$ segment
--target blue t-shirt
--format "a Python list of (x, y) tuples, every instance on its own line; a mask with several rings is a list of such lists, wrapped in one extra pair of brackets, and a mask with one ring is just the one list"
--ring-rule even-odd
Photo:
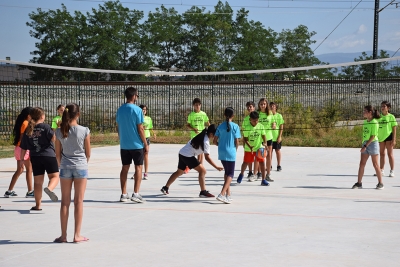
[(116, 117), (116, 121), (118, 125), (119, 136), (120, 142), (120, 148), (125, 150), (142, 149), (144, 146), (139, 134), (137, 127), (139, 124), (143, 124), (144, 120), (143, 111), (137, 106), (133, 104), (129, 103), (125, 103), (117, 110)]
[(218, 158), (219, 160), (230, 161), (236, 161), (236, 152), (235, 139), (240, 138), (241, 138), (240, 130), (239, 126), (235, 123), (231, 122), (229, 122), (231, 128), (229, 132), (227, 132), (227, 123), (226, 121), (224, 122), (218, 126), (215, 134), (218, 138)]

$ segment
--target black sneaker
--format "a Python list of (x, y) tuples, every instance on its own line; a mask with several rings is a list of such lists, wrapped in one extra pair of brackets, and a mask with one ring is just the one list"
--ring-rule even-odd
[(382, 183), (378, 183), (376, 187), (376, 189), (380, 189), (379, 190), (384, 188), (384, 185)]
[(254, 174), (251, 172), (249, 172), (247, 178), (249, 179), (252, 175), (254, 178)]
[(207, 198), (210, 197), (216, 197), (212, 194), (208, 192), (210, 191), (204, 190), (202, 191), (200, 191), (199, 197)]
[(34, 196), (34, 191), (28, 191), (26, 194), (26, 198), (33, 198)]
[(169, 188), (165, 186), (163, 186), (160, 191), (165, 195), (169, 194), (168, 190)]
[(5, 198), (6, 196), (6, 198), (18, 196), (15, 191), (9, 191), (7, 190), (4, 195)]
[(358, 182), (354, 184), (352, 188), (353, 189), (361, 189), (362, 187), (362, 183), (358, 183)]
[(262, 179), (262, 176), (261, 172), (258, 172), (257, 175), (256, 180)]
[(282, 171), (281, 165), (280, 167), (278, 164), (277, 169), (278, 172)]

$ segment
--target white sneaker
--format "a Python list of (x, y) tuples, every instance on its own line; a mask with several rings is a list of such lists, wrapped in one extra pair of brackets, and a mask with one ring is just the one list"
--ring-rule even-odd
[(390, 170), (389, 177), (395, 177), (394, 170)]
[(233, 200), (230, 195), (227, 195), (226, 197), (229, 202), (232, 202)]
[(146, 173), (144, 173), (143, 178), (143, 180), (148, 180), (148, 174)]
[(139, 203), (143, 203), (144, 200), (143, 200), (142, 196), (138, 193), (133, 193), (131, 198), (131, 202), (132, 201)]
[(248, 182), (254, 182), (256, 178), (255, 178), (254, 174), (252, 174), (248, 176)]
[(224, 202), (225, 198), (226, 197), (220, 194), (215, 198), (219, 201)]
[(129, 198), (128, 194), (121, 194), (120, 201), (121, 202), (126, 202), (130, 199)]

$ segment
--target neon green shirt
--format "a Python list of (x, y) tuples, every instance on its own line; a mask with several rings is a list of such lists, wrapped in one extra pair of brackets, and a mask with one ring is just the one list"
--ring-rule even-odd
[(259, 123), (260, 123), (264, 126), (266, 134), (266, 140), (272, 140), (273, 138), (272, 132), (272, 128), (273, 116), (271, 112), (268, 116), (265, 112), (261, 112), (260, 110), (259, 115)]
[(57, 116), (53, 118), (52, 121), (51, 128), (53, 129), (58, 128), (58, 127), (57, 123), (62, 120), (62, 117), (61, 116)]
[(276, 123), (276, 128), (274, 129), (272, 129), (272, 135), (273, 137), (272, 139), (275, 143), (277, 140), (279, 135), (279, 131), (280, 125), (284, 124), (284, 120), (281, 114), (279, 113), (274, 114), (276, 115), (272, 115), (274, 119), (271, 121)]
[(150, 129), (153, 129), (152, 119), (148, 116), (145, 116), (144, 119), (143, 127), (144, 127), (145, 138), (149, 138), (150, 136)]
[[(191, 125), (190, 126), (198, 129), (199, 133), (204, 129), (205, 129), (205, 124), (210, 120), (205, 112), (201, 111), (197, 113), (193, 111), (188, 115), (188, 118), (187, 123)], [(192, 130), (190, 131), (191, 139), (192, 139), (198, 134), (194, 131)]]
[(398, 124), (395, 117), (391, 114), (389, 113), (386, 115), (382, 115), (381, 113), (381, 117), (382, 118), (378, 119), (379, 126), (378, 135), (378, 141), (381, 142), (382, 142), (389, 137), (393, 130), (393, 127), (397, 126)]
[(250, 123), (243, 129), (243, 136), (247, 138), (250, 145), (254, 147), (252, 151), (249, 146), (246, 143), (244, 150), (244, 151), (249, 152), (255, 152), (261, 147), (263, 140), (262, 136), (266, 134), (264, 126), (260, 123), (253, 127)]
[(244, 131), (245, 128), (249, 125), (250, 125), (250, 117), (248, 114), (244, 119), (241, 126), (241, 130)]
[(373, 134), (375, 136), (373, 140), (371, 141), (378, 141), (378, 136), (379, 125), (377, 120), (376, 119), (372, 119), (369, 123), (367, 120), (364, 120), (363, 127), (363, 142), (368, 141)]

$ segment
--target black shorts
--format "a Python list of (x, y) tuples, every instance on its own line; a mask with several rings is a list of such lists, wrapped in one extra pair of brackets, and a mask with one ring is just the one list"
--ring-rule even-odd
[(191, 169), (195, 168), (200, 165), (200, 163), (196, 157), (187, 157), (180, 154), (179, 155), (178, 169), (183, 170), (185, 170), (187, 165), (188, 166), (190, 170)]
[(150, 145), (150, 138), (146, 138), (147, 145)]
[(268, 140), (267, 142), (267, 146), (272, 146), (273, 144), (272, 138), (271, 140)]
[(120, 152), (121, 159), (122, 165), (131, 165), (132, 161), (133, 161), (135, 166), (142, 165), (143, 165), (144, 156), (144, 152), (143, 149), (137, 149), (129, 150), (121, 149)]
[(382, 142), (391, 141), (393, 140), (393, 133), (392, 133)]
[(34, 176), (43, 175), (47, 172), (47, 174), (58, 173), (59, 171), (58, 164), (56, 158), (57, 157), (39, 156), (34, 156), (30, 158), (30, 159), (32, 166), (33, 174)]
[(278, 150), (280, 150), (282, 145), (282, 142), (278, 143), (277, 142), (273, 142), (273, 143), (272, 147), (273, 145), (273, 149)]

